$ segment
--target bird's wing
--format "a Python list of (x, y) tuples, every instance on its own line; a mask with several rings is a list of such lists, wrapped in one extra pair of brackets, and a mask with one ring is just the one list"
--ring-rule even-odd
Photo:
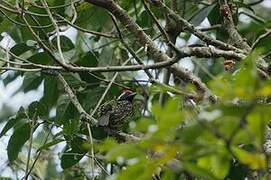
[(99, 123), (97, 123), (101, 126), (107, 126), (109, 123), (110, 115), (112, 111), (112, 105), (113, 101), (108, 101), (110, 102), (107, 102), (102, 105), (101, 106), (99, 109), (99, 113), (98, 113), (100, 117), (99, 118)]
[(110, 114), (108, 113), (109, 114), (102, 115), (99, 119), (99, 123), (97, 123), (101, 126), (107, 126), (109, 124), (109, 120)]

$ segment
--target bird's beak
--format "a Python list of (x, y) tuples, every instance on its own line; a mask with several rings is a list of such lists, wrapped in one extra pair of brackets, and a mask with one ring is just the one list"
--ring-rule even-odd
[(136, 92), (132, 93), (128, 96), (133, 98), (138, 94)]
[(134, 93), (132, 93), (128, 95), (128, 100), (129, 98), (131, 102), (137, 94), (135, 91)]

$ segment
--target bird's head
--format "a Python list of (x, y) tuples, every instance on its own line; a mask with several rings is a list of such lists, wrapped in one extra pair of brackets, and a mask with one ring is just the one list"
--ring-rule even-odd
[(123, 90), (122, 94), (116, 99), (119, 101), (126, 100), (132, 102), (134, 98), (136, 95), (136, 93), (130, 90)]

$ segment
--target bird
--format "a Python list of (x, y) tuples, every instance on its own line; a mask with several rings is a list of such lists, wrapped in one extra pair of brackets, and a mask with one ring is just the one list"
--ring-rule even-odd
[(104, 127), (106, 127), (112, 130), (116, 130), (119, 131), (127, 120), (128, 118), (132, 116), (134, 111), (133, 104), (134, 97), (136, 96), (136, 93), (130, 90), (124, 90), (120, 96), (116, 99), (106, 102), (99, 107), (98, 112), (98, 121), (99, 119), (98, 125)]

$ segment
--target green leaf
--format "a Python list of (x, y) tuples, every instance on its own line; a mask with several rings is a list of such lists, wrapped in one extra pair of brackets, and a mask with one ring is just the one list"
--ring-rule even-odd
[[(13, 24), (10, 20), (5, 17), (3, 21), (1, 21), (0, 26), (0, 32), (9, 32), (12, 28), (12, 24)], [(12, 14), (10, 17), (10, 18), (14, 18), (16, 16)]]
[(37, 76), (39, 75), (35, 73), (25, 73), (25, 74), (22, 85), (16, 92), (13, 93), (15, 94), (21, 91), (23, 91), (25, 93), (32, 90), (36, 90), (42, 82), (43, 78), (41, 76)]
[(19, 72), (15, 72), (13, 73), (9, 73), (3, 80), (2, 77), (0, 78), (5, 86), (16, 79), (20, 74)]
[(8, 118), (10, 119), (8, 121), (2, 130), (0, 134), (0, 138), (4, 135), (5, 135), (7, 131), (14, 127), (17, 123), (25, 118), (27, 118), (27, 115), (25, 114), (25, 110), (22, 106), (18, 111), (15, 117)]
[(51, 65), (53, 64), (53, 60), (52, 59), (48, 54), (49, 53), (43, 52), (39, 52), (41, 53), (37, 53), (33, 55), (29, 58), (28, 57), (28, 61), (38, 64), (47, 65)]
[[(126, 1), (121, 1), (119, 2), (122, 8), (126, 10), (132, 7), (133, 3), (133, 0), (124, 0)], [(135, 1), (135, 3), (136, 3), (136, 2)]]
[(116, 161), (118, 157), (120, 157), (124, 158), (124, 160), (133, 158), (137, 158), (144, 157), (144, 156), (143, 152), (142, 152), (132, 144), (121, 144), (117, 146), (116, 146), (109, 151), (106, 155), (106, 159), (110, 161)]
[(176, 87), (175, 87), (168, 85), (156, 82), (155, 84), (151, 86), (150, 91), (153, 93), (158, 93), (162, 92), (165, 93), (169, 92), (179, 94), (186, 94), (190, 93), (183, 90), (179, 89)]
[(136, 121), (136, 126), (130, 129), (133, 131), (134, 130), (135, 132), (139, 132), (146, 133), (149, 131), (149, 127), (152, 127), (150, 126), (155, 125), (155, 121), (153, 119), (141, 118), (140, 119)]
[(156, 167), (154, 163), (147, 162), (143, 161), (140, 162), (128, 167), (126, 170), (121, 172), (117, 179), (122, 180), (132, 179), (139, 180), (147, 180), (152, 179), (153, 175), (153, 174), (155, 171)]
[(239, 7), (237, 8), (242, 8), (247, 9), (253, 12), (254, 15), (255, 13), (255, 12), (253, 8), (247, 4), (242, 1), (238, 0), (240, 1), (234, 1), (234, 5), (235, 4)]
[(76, 133), (79, 129), (79, 118), (77, 119), (67, 119), (64, 123), (63, 133), (66, 135), (72, 135)]
[[(60, 38), (60, 43), (61, 49), (63, 52), (68, 51), (74, 48), (75, 47), (71, 40), (67, 37), (63, 35), (61, 35)], [(57, 36), (52, 39), (52, 43), (56, 48), (57, 46)]]
[(66, 73), (64, 74), (63, 75), (63, 76), (69, 85), (75, 89), (77, 89), (83, 86), (83, 87), (85, 86), (85, 82), (81, 80), (79, 75), (76, 73), (72, 74), (70, 73)]
[(261, 169), (266, 169), (267, 165), (266, 162), (267, 164), (266, 158), (265, 160), (265, 155), (260, 153), (253, 153), (249, 152), (237, 147), (233, 147), (233, 151), (236, 156), (237, 156), (240, 161), (241, 162), (247, 165), (252, 169), (254, 170)]
[(97, 56), (98, 58), (99, 54), (98, 52), (94, 52), (90, 51), (88, 52), (79, 58), (79, 60), (75, 63), (80, 66), (96, 67), (98, 65), (98, 61)]
[(224, 177), (228, 174), (230, 167), (230, 163), (231, 161), (228, 156), (224, 155), (220, 155), (220, 154), (216, 156), (213, 156), (212, 159), (212, 163), (211, 161), (212, 165), (213, 173), (217, 178), (221, 179), (226, 178)]
[[(48, 42), (48, 34), (45, 33), (51, 32), (55, 30), (51, 23), (50, 18), (39, 17), (37, 16), (34, 18), (29, 17), (27, 16), (26, 18), (29, 23), (33, 25), (46, 26), (48, 26), (46, 27), (40, 28), (34, 28), (34, 30), (39, 36), (39, 38), (47, 42)], [(34, 13), (41, 14), (47, 14), (46, 10), (44, 8), (40, 8), (32, 6), (26, 7), (28, 10)], [(27, 27), (24, 27), (25, 30), (26, 28), (26, 32), (30, 33), (30, 32)], [(22, 19), (18, 16), (18, 20), (19, 20), (23, 23)], [(31, 37), (26, 40), (33, 39), (33, 35), (32, 37), (30, 36)], [(47, 25), (52, 25), (50, 26), (48, 27), (49, 26)]]
[(203, 168), (204, 169), (208, 170), (216, 177), (220, 179), (221, 179), (225, 178), (229, 171), (230, 167), (230, 161), (231, 161), (227, 155), (225, 154), (216, 154), (209, 156), (205, 156), (198, 159), (198, 163), (199, 167)]
[(101, 88), (96, 86), (96, 88), (94, 89), (88, 90), (81, 92), (78, 93), (77, 96), (80, 102), (86, 111), (90, 111), (96, 104), (102, 95), (104, 91), (104, 88)]
[(62, 156), (61, 157), (61, 166), (63, 169), (67, 169), (67, 168), (71, 167), (80, 161), (84, 156), (87, 152), (88, 150), (89, 149), (85, 148), (87, 143), (85, 140), (79, 137), (75, 137), (71, 142), (70, 146), (71, 148), (64, 151)]
[(71, 103), (69, 97), (63, 95), (59, 98), (57, 103), (56, 118), (56, 123), (60, 125), (62, 125), (66, 120), (75, 118), (75, 114), (76, 116), (77, 114), (79, 119), (79, 116), (77, 111)]
[(33, 49), (33, 47), (28, 46), (24, 43), (20, 43), (18, 44), (17, 44), (10, 49), (10, 51), (14, 54), (18, 56), (28, 51)]
[(170, 169), (165, 169), (162, 175), (162, 179), (165, 180), (171, 180), (180, 178), (180, 176), (174, 173), (175, 172)]
[(152, 21), (147, 11), (142, 11), (140, 14), (139, 18), (137, 19), (137, 23), (142, 27), (151, 27), (152, 25)]
[(214, 4), (207, 6), (201, 9), (194, 15), (193, 16), (190, 21), (190, 23), (191, 23), (195, 26), (196, 26), (200, 25), (209, 14), (217, 4), (218, 3), (214, 3)]
[[(195, 4), (195, 2), (193, 1), (179, 0), (181, 2), (176, 4), (178, 4), (179, 13), (181, 14), (183, 13), (184, 15), (184, 16), (185, 19), (189, 19), (199, 10), (199, 6)], [(184, 4), (185, 6), (186, 11), (184, 12), (183, 12), (183, 8)]]
[(38, 149), (39, 150), (37, 151), (46, 150), (55, 145), (66, 140), (62, 139), (54, 139), (54, 140), (45, 144)]
[(8, 144), (7, 148), (8, 158), (10, 162), (12, 162), (17, 159), (18, 155), (21, 150), (23, 146), (30, 137), (31, 128), (29, 123), (26, 123), (22, 125), (14, 130), (14, 132), (10, 138)]
[(255, 107), (253, 111), (247, 116), (247, 126), (249, 130), (249, 131), (255, 139), (256, 140), (255, 144), (258, 148), (262, 148), (261, 147), (264, 142), (266, 138), (266, 128), (268, 124), (270, 121), (270, 107), (266, 106), (257, 106), (259, 107)]
[(170, 99), (163, 108), (159, 105), (157, 104), (153, 106), (152, 111), (154, 113), (156, 121), (157, 121), (158, 130), (153, 134), (153, 138), (167, 140), (174, 139), (176, 131), (176, 127), (182, 122), (182, 114), (180, 111), (180, 98), (176, 98), (174, 99)]
[(26, 43), (27, 46), (30, 47), (34, 47), (38, 46), (38, 45), (37, 41), (32, 40), (28, 40)]
[(196, 123), (191, 123), (188, 127), (184, 128), (178, 135), (184, 142), (189, 143), (194, 143), (197, 138), (201, 136), (204, 132), (204, 130), (200, 124)]
[[(0, 25), (1, 23), (4, 19), (1, 14), (0, 17)], [(2, 40), (1, 38), (0, 41)], [(0, 34), (0, 36), (1, 36), (1, 35)]]
[(42, 118), (46, 118), (48, 114), (49, 110), (47, 105), (46, 107), (46, 104), (36, 101), (35, 101), (31, 103), (28, 108), (28, 115), (30, 119), (36, 118), (38, 117)]
[(212, 180), (219, 179), (214, 176), (207, 170), (200, 167), (193, 163), (189, 162), (185, 162), (183, 165), (184, 169), (196, 176), (206, 178), (204, 179)]
[[(17, 25), (15, 26), (14, 26), (10, 29), (9, 34), (13, 39), (16, 43), (25, 43), (32, 38), (33, 38), (32, 34), (28, 29), (27, 27), (22, 27), (22, 25), (19, 29)], [(15, 18), (14, 19), (21, 22), (22, 24), (23, 22), (18, 16)]]
[(0, 134), (0, 138), (4, 135), (5, 135), (7, 131), (13, 127), (17, 122), (21, 120), (20, 118), (12, 117), (11, 119), (10, 117), (8, 121), (2, 130)]
[(253, 99), (257, 96), (259, 92), (257, 92), (258, 90), (261, 86), (260, 79), (258, 75), (255, 60), (259, 58), (259, 54), (260, 52), (256, 50), (256, 51), (252, 52), (247, 58), (243, 60), (238, 71), (236, 71), (234, 75), (229, 74), (225, 74), (217, 78), (210, 83), (212, 91), (222, 98), (229, 99), (231, 100), (236, 98), (240, 98), (245, 100), (249, 100)]
[(211, 25), (215, 25), (221, 23), (221, 19), (222, 19), (220, 15), (219, 8), (219, 6), (217, 2), (216, 5), (209, 14), (208, 19)]
[[(237, 96), (242, 97), (253, 96), (258, 84), (257, 83), (259, 79), (256, 68), (256, 65), (255, 60), (259, 57), (257, 52), (254, 52), (244, 60), (242, 64), (239, 72), (237, 72), (234, 83), (234, 90)], [(239, 93), (240, 91), (240, 95)]]
[(98, 145), (98, 148), (100, 152), (106, 152), (112, 149), (117, 146), (118, 146), (118, 144), (115, 139), (109, 137), (107, 138), (103, 141), (103, 143)]
[(270, 52), (271, 44), (270, 46), (271, 38), (270, 36), (266, 36), (265, 38), (261, 39), (261, 41), (259, 41), (259, 43), (255, 46), (255, 50), (257, 48), (261, 48), (264, 50), (262, 50), (264, 54)]
[(99, 59), (99, 66), (117, 65), (119, 63), (117, 62), (113, 62), (114, 55), (114, 51), (111, 50), (113, 49), (109, 46), (107, 46), (103, 48), (100, 54)]
[[(102, 8), (97, 7), (85, 2), (80, 4), (77, 9), (78, 11), (78, 17), (76, 23), (76, 24), (80, 26), (87, 27), (85, 28), (91, 27), (92, 30), (99, 30), (99, 31), (103, 28), (107, 27), (111, 22), (109, 23), (107, 22), (111, 19), (110, 18), (107, 12)], [(109, 24), (106, 24), (107, 23)]]
[(41, 100), (41, 102), (42, 102), (48, 105), (49, 108), (51, 108), (55, 105), (56, 105), (59, 95), (60, 91), (59, 93), (58, 86), (58, 82), (55, 77), (47, 76), (45, 76), (44, 81), (44, 91), (43, 96)]
[(247, 166), (242, 164), (239, 163), (241, 162), (236, 161), (234, 162), (232, 162), (231, 168), (229, 173), (227, 177), (225, 178), (228, 179), (246, 179), (244, 178), (248, 177), (249, 172), (250, 173)]

